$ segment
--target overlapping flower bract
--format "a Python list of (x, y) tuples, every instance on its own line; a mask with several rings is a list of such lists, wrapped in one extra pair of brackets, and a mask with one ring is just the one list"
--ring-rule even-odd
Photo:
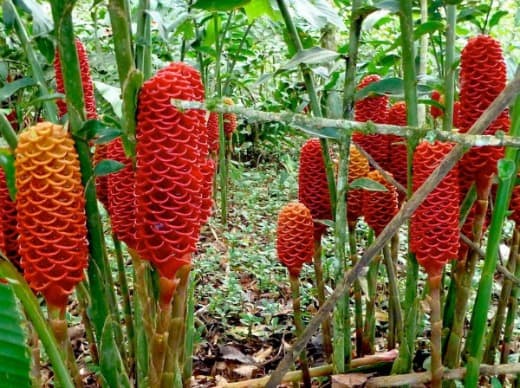
[[(227, 137), (229, 138), (235, 131), (237, 127), (237, 119), (236, 114), (232, 113), (224, 113), (223, 116), (224, 131)], [(234, 103), (232, 99), (227, 97), (223, 99), (224, 103), (231, 106), (235, 104)]]
[(15, 204), (11, 199), (8, 188), (5, 174), (3, 169), (0, 167), (0, 251), (2, 251), (8, 259), (12, 261), (15, 265), (19, 266), (20, 259), (18, 252), (18, 238), (16, 214), (16, 208)]
[[(413, 214), (411, 222), (411, 239), (410, 243), (411, 251), (416, 254), (417, 260), (425, 269), (430, 276), (436, 276), (441, 274), (443, 266), (451, 259), (456, 258), (459, 248), (459, 202), (458, 171), (455, 166), (426, 198)], [(453, 147), (452, 144), (439, 142), (431, 143), (424, 141), (417, 146), (413, 161), (413, 187), (414, 191), (418, 189), (441, 162)]]
[[(400, 184), (406, 187), (407, 183), (407, 154), (406, 139), (400, 136), (393, 135), (389, 135), (389, 155), (390, 163), (388, 163), (388, 170)], [(405, 102), (402, 101), (394, 103), (389, 110), (387, 123), (392, 125), (405, 126), (407, 125), (407, 110)]]
[(44, 122), (29, 128), (20, 135), (16, 155), (16, 176), (17, 198), (16, 204), (19, 238), (19, 251), (25, 278), (33, 289), (43, 294), (48, 304), (62, 308), (66, 306), (68, 295), (72, 292), (75, 285), (83, 279), (88, 254), (86, 220), (84, 209), (84, 189), (82, 185), (78, 157), (71, 136), (62, 126)]
[(287, 267), (289, 272), (293, 275), (298, 276), (304, 264), (312, 262), (314, 250), (314, 229), (313, 222), (310, 210), (304, 205), (298, 202), (294, 202), (286, 205), (280, 212), (278, 216), (277, 237), (277, 252), (279, 260)]
[[(93, 85), (90, 73), (90, 69), (87, 52), (79, 39), (75, 41), (80, 67), (85, 108), (87, 116), (87, 119), (94, 119), (97, 117), (96, 108), (96, 104)], [(54, 64), (56, 79), (56, 88), (58, 93), (65, 93), (63, 77), (60, 58), (58, 50), (56, 50), (55, 55)], [(60, 116), (67, 114), (67, 107), (64, 100), (58, 100), (57, 102)]]
[[(359, 152), (355, 146), (351, 145), (349, 154), (350, 156), (348, 178), (349, 183), (359, 178), (365, 177), (369, 172), (369, 164), (366, 158)], [(347, 196), (347, 216), (349, 224), (354, 224), (358, 218), (362, 216), (362, 206), (364, 190), (360, 189), (353, 189), (348, 191)]]
[[(323, 159), (322, 148), (319, 139), (312, 138), (306, 141), (301, 150), (299, 163), (298, 190), (298, 195), (299, 201), (309, 209), (312, 215), (313, 219), (328, 220), (332, 219), (330, 198), (324, 161)], [(318, 222), (314, 222), (314, 236), (317, 241), (326, 230), (326, 226)]]
[(135, 196), (134, 192), (135, 182), (135, 174), (132, 162), (125, 154), (121, 139), (119, 138), (110, 142), (107, 147), (107, 155), (108, 159), (115, 160), (125, 165), (122, 169), (108, 175), (108, 208), (113, 232), (119, 240), (124, 242), (131, 248), (135, 249), (136, 245), (135, 236)]
[[(457, 119), (457, 125), (461, 132), (467, 132), (470, 128), (505, 87), (506, 83), (506, 67), (499, 42), (488, 36), (480, 35), (470, 39), (461, 54), (460, 89), (460, 107)], [(460, 162), (459, 171), (461, 181), (460, 186), (462, 193), (465, 193), (472, 182), (476, 182), (477, 190), (483, 190), (491, 184), (491, 177), (496, 171), (496, 164), (503, 154), (503, 147), (475, 147), (465, 154)], [(509, 117), (508, 112), (504, 111), (499, 116), (483, 133), (488, 134), (495, 134), (498, 129), (507, 132), (509, 129)]]
[[(435, 119), (441, 117), (443, 117), (444, 113), (444, 111), (440, 108), (436, 106), (432, 105), (431, 104), (430, 111), (431, 116)], [(431, 94), (431, 99), (438, 102), (442, 104), (443, 102), (443, 97), (439, 91), (438, 90), (434, 90)]]
[(201, 161), (206, 157), (203, 153), (208, 147), (201, 142), (201, 134), (206, 131), (205, 111), (199, 110), (188, 110), (181, 112), (170, 103), (171, 99), (204, 101), (204, 89), (197, 71), (184, 63), (172, 63), (144, 83), (139, 96), (137, 124), (136, 184), (135, 188), (136, 206), (136, 229), (137, 251), (143, 258), (151, 261), (158, 270), (161, 276), (171, 279), (179, 268), (191, 262), (191, 255), (195, 250), (200, 231), (203, 176), (201, 169)]
[(386, 181), (379, 171), (375, 170), (370, 172), (366, 177), (383, 185), (384, 185), (387, 191), (372, 191), (366, 190), (363, 199), (363, 214), (366, 222), (374, 231), (378, 236), (398, 211), (398, 204), (397, 193), (395, 187)]
[(209, 151), (214, 154), (217, 154), (219, 149), (219, 133), (218, 116), (218, 112), (210, 112), (207, 123), (207, 129), (208, 141)]
[[(355, 121), (364, 122), (370, 121), (381, 124), (386, 123), (388, 112), (388, 97), (384, 96), (370, 96), (356, 102), (354, 114)], [(366, 135), (355, 131), (352, 139), (374, 158), (377, 163), (386, 170), (389, 159), (389, 137), (379, 134), (372, 134)], [(369, 84), (380, 80), (379, 75), (370, 75), (363, 78), (357, 87), (357, 90), (361, 90)]]

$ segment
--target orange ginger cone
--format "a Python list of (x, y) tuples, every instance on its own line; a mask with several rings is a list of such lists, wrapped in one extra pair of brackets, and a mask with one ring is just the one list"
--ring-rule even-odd
[(20, 135), (16, 153), (16, 176), (17, 198), (16, 204), (21, 262), (25, 277), (32, 289), (42, 294), (50, 307), (64, 311), (68, 298), (77, 283), (83, 279), (86, 266), (88, 252), (86, 222), (84, 207), (84, 189), (82, 185), (78, 158), (71, 135), (60, 125), (44, 122), (29, 128)]

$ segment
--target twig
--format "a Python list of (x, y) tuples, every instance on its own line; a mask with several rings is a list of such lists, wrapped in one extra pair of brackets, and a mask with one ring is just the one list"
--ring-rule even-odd
[[(375, 377), (369, 379), (366, 385), (367, 388), (378, 387), (385, 387), (400, 386), (416, 384), (424, 384), (431, 381), (431, 372), (423, 372), (419, 373), (414, 373), (398, 375)], [(484, 364), (480, 365), (480, 375), (486, 376), (520, 372), (520, 363), (513, 364), (489, 365)], [(443, 380), (456, 380), (463, 379), (466, 372), (466, 368), (459, 368), (451, 370), (446, 370), (443, 375)]]
[[(332, 310), (340, 298), (342, 298), (349, 289), (353, 281), (359, 277), (363, 269), (382, 248), (387, 241), (396, 233), (399, 228), (413, 213), (426, 197), (455, 165), (462, 156), (464, 152), (463, 146), (457, 145), (452, 150), (432, 173), (420, 188), (410, 197), (409, 201), (404, 203), (401, 209), (362, 256), (359, 262), (346, 274), (344, 278), (308, 325), (301, 337), (296, 342), (291, 352), (288, 352), (280, 363), (268, 382), (267, 387), (274, 388), (279, 384), (282, 378), (293, 363), (295, 358), (305, 346), (319, 326)], [(473, 134), (482, 133), (491, 123), (508, 105), (520, 90), (520, 76), (517, 76), (502, 92), (474, 124), (469, 132)]]
[[(375, 124), (371, 122), (359, 122), (350, 120), (315, 117), (289, 112), (265, 112), (237, 105), (232, 106), (213, 100), (205, 103), (175, 99), (170, 102), (181, 110), (194, 109), (200, 109), (222, 113), (233, 113), (246, 117), (249, 122), (281, 122), (291, 126), (299, 128), (316, 136), (327, 137), (338, 137), (334, 134), (321, 133), (319, 129), (329, 128), (345, 130), (351, 133), (355, 131), (367, 134), (392, 134), (404, 137), (410, 137), (420, 135), (427, 136), (430, 141), (438, 140), (452, 142), (468, 147), (497, 146), (505, 146), (520, 147), (520, 139), (501, 134), (491, 135), (480, 135), (482, 131), (469, 133), (462, 133), (443, 131), (427, 128), (421, 128), (410, 126), (400, 126), (385, 124)], [(511, 81), (511, 93), (515, 93), (520, 80)], [(508, 97), (507, 103), (502, 105), (505, 109), (513, 97)]]

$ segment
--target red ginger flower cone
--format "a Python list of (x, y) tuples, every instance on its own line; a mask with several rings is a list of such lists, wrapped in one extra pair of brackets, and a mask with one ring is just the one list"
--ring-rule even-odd
[[(91, 77), (88, 56), (84, 47), (80, 40), (76, 39), (76, 46), (80, 67), (86, 114), (87, 114), (87, 119), (93, 119), (97, 118), (96, 107), (96, 103), (94, 93), (94, 86)], [(58, 50), (55, 53), (54, 65), (56, 77), (56, 84), (57, 92), (61, 93), (65, 93), (60, 58)], [(60, 116), (67, 114), (67, 107), (64, 100), (58, 100), (57, 102)]]
[(191, 263), (191, 254), (195, 251), (201, 224), (201, 195), (203, 180), (201, 169), (201, 162), (208, 147), (201, 140), (201, 134), (206, 131), (205, 111), (199, 110), (187, 110), (181, 113), (169, 102), (173, 98), (203, 102), (204, 98), (204, 91), (198, 71), (183, 63), (172, 63), (143, 84), (139, 97), (137, 123), (137, 161), (135, 195), (136, 199), (136, 228), (137, 250), (143, 259), (150, 260), (162, 276), (172, 280), (178, 268)]
[(134, 190), (135, 184), (135, 174), (132, 161), (125, 154), (121, 139), (119, 138), (109, 143), (107, 149), (107, 158), (124, 164), (124, 167), (120, 170), (107, 176), (108, 180), (108, 208), (113, 232), (119, 240), (124, 242), (132, 249), (136, 249), (135, 232), (135, 194)]
[[(406, 187), (407, 185), (407, 154), (406, 139), (400, 136), (390, 135), (388, 137), (390, 145), (390, 152), (389, 156), (390, 162), (388, 165), (388, 170), (400, 184)], [(404, 101), (400, 101), (391, 106), (389, 110), (387, 123), (392, 125), (403, 126), (407, 126), (407, 109)]]
[[(433, 118), (436, 119), (440, 117), (443, 117), (444, 113), (444, 111), (440, 108), (436, 106), (432, 105), (430, 107), (430, 113)], [(438, 90), (434, 90), (431, 94), (431, 99), (438, 102), (442, 104), (444, 103), (444, 98)]]
[[(224, 127), (224, 131), (227, 137), (229, 138), (235, 131), (237, 127), (237, 119), (235, 114), (233, 113), (224, 113), (223, 115)], [(225, 97), (227, 98), (223, 98), (223, 102), (229, 106), (233, 106), (234, 104), (233, 100), (230, 98)]]
[[(459, 229), (458, 225), (459, 215), (458, 171), (456, 167), (450, 171), (417, 209), (412, 216), (411, 225), (411, 251), (415, 253), (418, 261), (429, 275), (434, 277), (440, 275), (443, 267), (449, 260), (457, 257), (459, 246)], [(413, 161), (413, 188), (415, 192), (438, 166), (454, 146), (448, 143), (436, 142), (432, 144), (428, 142), (421, 142), (416, 149)]]
[[(457, 121), (458, 127), (462, 133), (467, 132), (486, 109), (505, 87), (506, 83), (506, 67), (499, 42), (488, 36), (480, 35), (469, 40), (461, 54), (460, 89), (460, 109)], [(496, 164), (503, 154), (503, 148), (493, 147), (475, 147), (465, 154), (460, 163), (459, 169), (461, 176), (461, 189), (465, 195), (467, 188), (467, 182), (476, 181), (477, 190), (481, 191), (491, 184), (491, 177), (496, 171)], [(504, 111), (483, 133), (488, 134), (493, 134), (498, 130), (509, 131), (509, 119), (508, 112)]]
[(20, 265), (20, 260), (18, 252), (18, 238), (16, 212), (16, 207), (9, 194), (6, 178), (4, 171), (1, 167), (0, 170), (0, 249), (9, 260), (11, 260), (18, 268)]
[[(332, 219), (330, 196), (327, 180), (325, 166), (322, 154), (322, 148), (319, 139), (310, 139), (302, 146), (300, 155), (298, 183), (299, 188), (298, 195), (299, 201), (305, 205), (311, 212), (313, 219), (328, 220)], [(326, 225), (316, 222), (314, 224), (314, 236), (315, 240), (319, 240), (326, 229)]]
[(210, 153), (217, 154), (219, 149), (219, 133), (218, 116), (218, 112), (211, 112), (208, 118), (207, 125), (208, 144)]
[(21, 263), (25, 277), (33, 290), (42, 293), (49, 305), (60, 308), (65, 308), (68, 297), (77, 283), (83, 279), (88, 255), (86, 220), (84, 208), (84, 189), (82, 185), (78, 158), (72, 138), (63, 126), (45, 122), (29, 128), (20, 135), (16, 155), (16, 173), (17, 199), (16, 203)]
[[(369, 172), (369, 164), (366, 158), (359, 152), (355, 146), (351, 145), (350, 150), (350, 155), (348, 179), (349, 183), (359, 178), (365, 177)], [(350, 224), (355, 224), (358, 218), (362, 216), (362, 206), (364, 190), (360, 189), (353, 189), (348, 191), (347, 196), (347, 217)]]
[(298, 276), (302, 268), (304, 263), (311, 263), (313, 259), (314, 249), (314, 229), (313, 222), (310, 210), (304, 205), (298, 202), (294, 202), (286, 205), (280, 212), (278, 216), (277, 237), (277, 252), (280, 262), (286, 266), (291, 275)]
[(386, 181), (379, 171), (373, 170), (366, 177), (385, 186), (388, 191), (366, 191), (363, 200), (363, 212), (366, 222), (374, 231), (378, 236), (395, 215), (398, 211), (398, 206), (397, 193), (395, 187)]
[[(355, 103), (354, 117), (356, 121), (363, 122), (370, 121), (381, 124), (386, 123), (388, 112), (388, 97), (384, 96), (369, 96)], [(386, 135), (374, 134), (366, 135), (358, 132), (354, 132), (353, 137), (354, 142), (362, 147), (365, 151), (369, 153), (382, 168), (386, 170), (389, 163), (389, 139)], [(378, 75), (370, 75), (363, 78), (357, 87), (357, 90), (361, 90), (368, 85), (381, 79)]]

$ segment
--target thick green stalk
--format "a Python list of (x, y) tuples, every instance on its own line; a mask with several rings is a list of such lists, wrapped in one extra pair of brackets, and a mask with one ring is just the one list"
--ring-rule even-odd
[[(319, 306), (321, 307), (325, 301), (325, 286), (323, 276), (322, 264), (321, 255), (322, 255), (321, 238), (319, 241), (315, 241), (315, 252), (313, 261), (315, 273), (317, 294)], [(322, 328), (323, 332), (323, 343), (324, 351), (327, 361), (329, 360), (332, 353), (331, 328), (330, 321), (328, 320), (323, 322)]]
[(151, 18), (148, 12), (150, 7), (150, 0), (140, 0), (139, 3), (137, 13), (137, 36), (135, 50), (136, 67), (143, 73), (145, 80), (150, 78), (152, 69), (151, 50)]
[[(422, 79), (426, 76), (427, 72), (428, 52), (428, 34), (423, 34), (420, 39), (419, 46), (419, 54), (418, 79)], [(420, 0), (420, 23), (423, 24), (428, 22), (428, 0)], [(423, 126), (425, 122), (426, 116), (426, 107), (423, 103), (418, 106), (418, 122), (419, 126)]]
[[(511, 293), (513, 286), (513, 282), (509, 279), (504, 279), (496, 313), (493, 322), (491, 330), (489, 331), (485, 354), (484, 359), (484, 363), (489, 364), (494, 364), (495, 359), (495, 355), (499, 340), (506, 317), (506, 310), (509, 303)], [(520, 236), (516, 229), (513, 235), (507, 266), (507, 269), (513, 274), (516, 270), (516, 254), (518, 250)]]
[(194, 318), (195, 310), (195, 284), (196, 284), (194, 276), (189, 276), (188, 281), (186, 316), (186, 334), (184, 344), (185, 360), (183, 370), (183, 383), (187, 386), (192, 375), (193, 371), (193, 359), (192, 357), (194, 348), (195, 334)]
[[(77, 141), (76, 145), (82, 174), (82, 181), (85, 188), (87, 223), (89, 235), (90, 261), (88, 271), (90, 288), (93, 294), (92, 301), (92, 313), (97, 339), (101, 337), (105, 320), (110, 313), (108, 300), (116, 300), (112, 290), (108, 288), (110, 284), (107, 280), (110, 274), (104, 247), (104, 236), (97, 203), (93, 172), (90, 156), (90, 147), (86, 141)], [(61, 61), (68, 64), (62, 70), (71, 130), (74, 135), (80, 131), (85, 116), (83, 96), (83, 89), (77, 85), (82, 85), (78, 58), (75, 44), (71, 11), (75, 1), (68, 1), (52, 0), (51, 4)]]
[[(401, 31), (401, 35), (402, 63), (404, 78), (405, 101), (407, 108), (407, 124), (413, 126), (418, 126), (417, 91), (416, 87), (417, 81), (415, 63), (415, 56), (413, 32), (413, 27), (412, 0), (400, 0), (400, 12), (399, 12)], [(400, 347), (399, 355), (392, 369), (392, 373), (396, 374), (405, 373), (411, 369), (414, 344), (416, 331), (417, 300), (418, 265), (414, 254), (407, 254), (406, 286), (404, 308), (406, 319), (405, 325), (407, 329), (404, 333), (404, 340)], [(416, 140), (411, 138), (407, 140), (408, 189), (408, 198), (412, 193), (412, 175), (410, 174)]]
[(114, 234), (112, 235), (118, 271), (119, 288), (123, 303), (124, 320), (125, 320), (127, 338), (128, 342), (127, 347), (128, 350), (126, 360), (128, 371), (134, 370), (136, 341), (133, 320), (129, 289), (126, 274), (126, 265), (125, 265), (121, 243)]
[[(355, 322), (356, 349), (356, 353), (357, 357), (361, 357), (362, 353), (363, 333), (363, 318), (362, 295), (361, 285), (358, 278), (354, 283), (355, 316), (354, 320)], [(357, 251), (356, 237), (355, 230), (355, 222), (353, 225), (349, 225), (349, 246), (352, 266), (355, 266), (358, 260)]]
[[(322, 153), (325, 165), (330, 196), (332, 213), (335, 214), (336, 198), (336, 192), (334, 172), (330, 155), (328, 142), (325, 138), (320, 138), (320, 142), (322, 147)], [(310, 102), (312, 112), (315, 117), (322, 117), (321, 108), (311, 71), (306, 65), (301, 64), (300, 67)], [(303, 50), (303, 46), (285, 0), (276, 0), (285, 23), (289, 35), (292, 42), (295, 47), (297, 52), (301, 52)]]
[(0, 134), (5, 140), (9, 146), (12, 151), (14, 152), (17, 146), (18, 141), (16, 133), (12, 127), (9, 121), (3, 113), (0, 113)]
[(397, 275), (394, 262), (391, 253), (390, 247), (387, 243), (383, 249), (383, 254), (388, 277), (389, 287), (389, 296), (390, 300), (389, 307), (389, 319), (392, 319), (394, 323), (394, 329), (395, 339), (400, 346), (404, 343), (404, 335), (402, 311), (400, 301)]
[(142, 83), (143, 77), (142, 73), (135, 68), (130, 22), (129, 15), (129, 9), (127, 1), (123, 0), (109, 0), (108, 5), (113, 36), (118, 74), (123, 102), (122, 107), (122, 127), (126, 135), (125, 149), (132, 158), (135, 154), (135, 134), (136, 122), (137, 96)]
[(443, 130), (450, 131), (453, 125), (453, 116), (455, 77), (455, 68), (454, 68), (456, 25), (457, 10), (455, 4), (448, 4), (446, 7), (447, 19), (446, 42), (446, 58), (444, 72), (445, 81), (444, 102)]
[[(479, 368), (483, 355), (483, 345), (487, 323), (487, 318), (498, 255), (498, 250), (502, 234), (502, 228), (515, 182), (518, 169), (518, 149), (507, 147), (505, 151), (505, 156), (502, 164), (499, 164), (498, 175), (499, 182), (496, 202), (491, 222), (486, 250), (486, 255), (473, 311), (468, 339), (469, 357), (465, 384), (470, 387), (478, 385)], [(516, 137), (520, 135), (520, 96), (517, 96), (512, 112), (510, 135)]]
[[(300, 293), (299, 288), (300, 286), (298, 276), (290, 274), (290, 281), (292, 297), (293, 301), (294, 319), (296, 337), (299, 337), (303, 331), (303, 324), (301, 316)], [(308, 364), (307, 361), (306, 352), (305, 350), (300, 353), (300, 361), (303, 377), (303, 384), (305, 388), (310, 388), (312, 387)]]
[[(335, 252), (339, 267), (342, 268), (341, 275), (348, 270), (348, 266), (345, 249), (346, 242), (347, 238), (346, 234), (347, 230), (347, 216), (346, 199), (348, 180), (348, 164), (350, 148), (350, 136), (344, 133), (339, 142), (339, 159), (336, 202), (335, 226), (334, 230), (335, 238)], [(344, 299), (343, 320), (344, 354), (344, 360), (341, 361), (343, 365), (339, 369), (344, 370), (349, 368), (352, 351), (351, 336), (350, 295), (346, 294)], [(323, 304), (324, 300), (320, 302), (320, 308)], [(337, 280), (341, 279), (340, 275)]]
[(0, 276), (8, 281), (13, 290), (23, 306), (25, 311), (44, 346), (46, 354), (47, 354), (53, 367), (53, 371), (61, 387), (66, 388), (74, 388), (74, 384), (67, 368), (64, 356), (60, 351), (59, 345), (52, 331), (42, 313), (39, 303), (34, 294), (23, 277), (8, 259), (0, 253)]
[(349, 30), (349, 47), (348, 60), (344, 84), (343, 107), (343, 118), (348, 119), (352, 119), (353, 115), (355, 88), (356, 87), (355, 78), (357, 65), (357, 61), (359, 49), (359, 43), (363, 18), (363, 16), (358, 12), (364, 2), (361, 0), (352, 0), (352, 15)]
[[(4, 0), (3, 2), (4, 12), (10, 12), (14, 17), (14, 27), (26, 55), (32, 71), (32, 75), (37, 83), (42, 98), (50, 95), (43, 70), (42, 69), (40, 63), (32, 46), (31, 41), (20, 16), (16, 8), (11, 0)], [(57, 122), (58, 116), (55, 102), (52, 100), (47, 100), (43, 102), (45, 117), (48, 121)]]
[(95, 340), (94, 331), (92, 324), (91, 318), (88, 314), (88, 309), (91, 303), (89, 292), (85, 281), (79, 283), (76, 287), (76, 293), (80, 309), (80, 313), (85, 330), (86, 336), (89, 346), (90, 353), (92, 360), (96, 365), (99, 364), (99, 357), (97, 345)]

